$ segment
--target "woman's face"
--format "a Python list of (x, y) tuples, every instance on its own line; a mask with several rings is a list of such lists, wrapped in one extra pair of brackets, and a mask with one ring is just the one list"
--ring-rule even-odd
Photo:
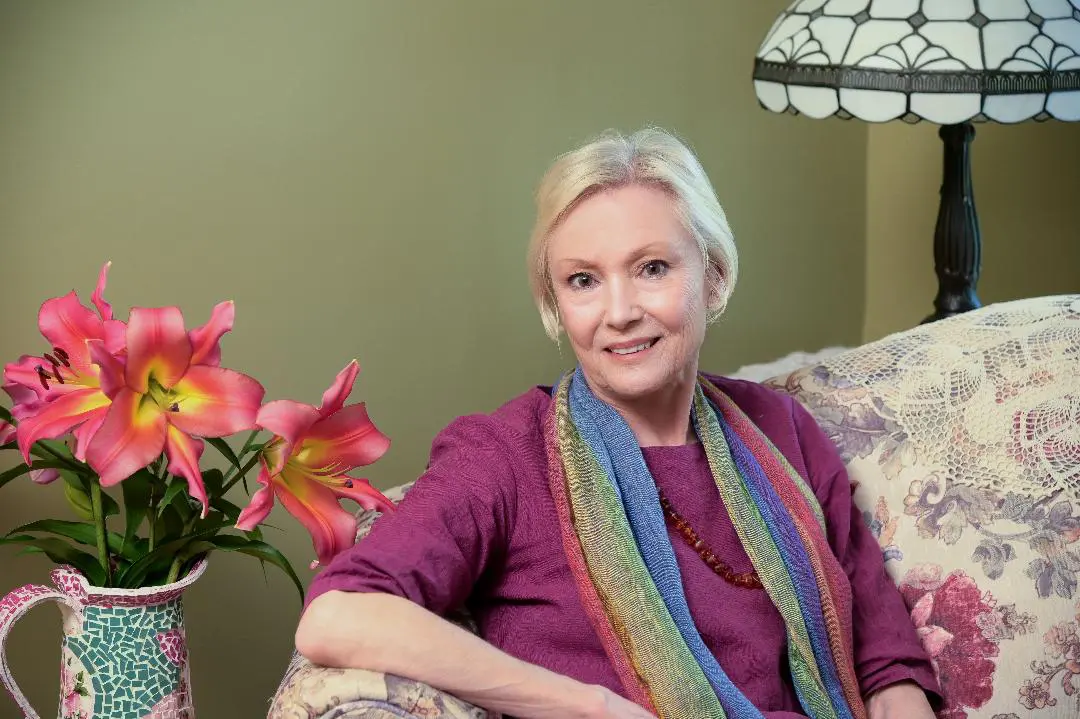
[(615, 406), (659, 396), (663, 391), (695, 380), (706, 324), (705, 264), (699, 247), (680, 221), (673, 198), (659, 187), (631, 185), (599, 193), (582, 201), (556, 227), (549, 237), (548, 262), (560, 319), (592, 390), (601, 398)]

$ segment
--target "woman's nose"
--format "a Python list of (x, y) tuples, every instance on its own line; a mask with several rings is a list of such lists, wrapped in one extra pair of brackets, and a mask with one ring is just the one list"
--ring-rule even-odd
[(606, 305), (605, 319), (607, 324), (613, 328), (621, 329), (642, 318), (644, 314), (632, 282), (608, 282), (608, 291), (606, 295)]

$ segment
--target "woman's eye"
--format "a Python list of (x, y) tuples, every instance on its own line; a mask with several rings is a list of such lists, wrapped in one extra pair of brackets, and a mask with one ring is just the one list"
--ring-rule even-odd
[(593, 284), (593, 278), (589, 275), (585, 273), (576, 273), (568, 278), (568, 284), (575, 289), (586, 289)]
[(661, 277), (665, 275), (669, 267), (667, 263), (661, 260), (651, 260), (643, 266), (643, 274), (647, 277)]

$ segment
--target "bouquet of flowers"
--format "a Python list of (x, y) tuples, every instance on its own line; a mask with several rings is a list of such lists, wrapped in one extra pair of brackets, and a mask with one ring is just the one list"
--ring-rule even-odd
[[(265, 540), (260, 527), (277, 499), (310, 532), (319, 565), (353, 544), (357, 520), (339, 502), (349, 498), (366, 509), (393, 511), (393, 504), (366, 481), (348, 473), (383, 456), (390, 441), (370, 420), (363, 403), (345, 405), (359, 370), (355, 360), (343, 367), (317, 406), (283, 399), (263, 403), (265, 389), (252, 377), (221, 366), (220, 338), (233, 328), (234, 303), (218, 303), (206, 324), (188, 331), (179, 307), (132, 308), (126, 322), (116, 318), (103, 296), (110, 263), (105, 263), (91, 299), (94, 310), (82, 304), (75, 292), (45, 301), (37, 319), (49, 350), (5, 365), (2, 386), (13, 402), (10, 410), (0, 406), (0, 450), (16, 451), (21, 462), (0, 474), (0, 487), (25, 476), (42, 485), (60, 481), (68, 503), (79, 520), (43, 519), (15, 528), (0, 538), (0, 545), (18, 545), (80, 570), (93, 586), (139, 588), (172, 583), (212, 550), (241, 552), (283, 569), (303, 595), (303, 586), (286, 557)], [(201, 466), (206, 443), (222, 455), (226, 470)], [(239, 482), (250, 497), (243, 509), (225, 496)], [(248, 473), (257, 467), (257, 491), (248, 491)], [(232, 444), (225, 439), (247, 433)]]

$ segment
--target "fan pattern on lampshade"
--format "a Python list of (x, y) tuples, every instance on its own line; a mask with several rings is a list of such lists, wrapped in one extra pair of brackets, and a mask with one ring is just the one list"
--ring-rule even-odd
[(925, 120), (941, 124), (987, 121), (1014, 123), (1032, 119), (1080, 121), (1080, 0), (798, 0), (779, 16), (758, 51), (753, 78), (759, 101), (766, 109), (821, 118), (833, 115), (873, 122)]

